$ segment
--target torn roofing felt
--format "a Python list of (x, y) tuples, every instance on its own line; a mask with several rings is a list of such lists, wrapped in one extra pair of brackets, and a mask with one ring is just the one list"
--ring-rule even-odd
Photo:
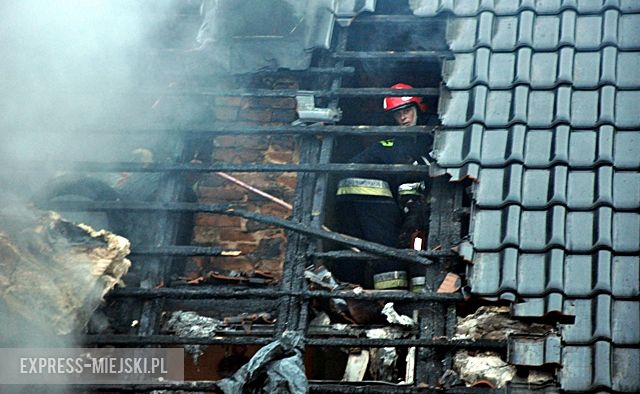
[[(558, 376), (561, 388), (569, 392), (607, 389), (622, 392), (640, 392), (640, 264), (640, 112), (638, 108), (640, 92), (640, 2), (628, 0), (577, 1), (573, 0), (488, 1), (418, 0), (411, 3), (416, 15), (431, 16), (444, 12), (454, 15), (448, 20), (447, 41), (456, 58), (443, 66), (443, 78), (449, 91), (441, 97), (440, 114), (444, 128), (434, 142), (438, 163), (454, 182), (469, 178), (476, 180), (470, 244), (466, 247), (471, 291), (482, 298), (514, 300), (513, 315), (539, 319), (552, 313), (576, 317), (574, 324), (560, 324), (562, 346)], [(518, 346), (513, 348), (515, 359), (532, 356), (519, 353)], [(542, 352), (545, 346), (528, 347), (528, 352)]]
[(294, 70), (303, 70), (309, 68), (313, 48), (329, 49), (335, 22), (342, 24), (349, 24), (351, 19), (362, 12), (375, 10), (375, 0), (311, 0), (307, 1), (283, 0), (256, 0), (248, 2), (235, 2), (215, 0), (205, 0), (202, 7), (203, 21), (197, 36), (197, 40), (215, 65), (220, 69), (228, 73), (238, 74), (255, 72), (264, 69), (273, 69), (284, 68)]

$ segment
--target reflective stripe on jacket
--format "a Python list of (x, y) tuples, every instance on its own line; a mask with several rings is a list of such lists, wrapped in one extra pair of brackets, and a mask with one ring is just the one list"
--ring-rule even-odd
[(374, 196), (393, 197), (389, 184), (385, 181), (376, 179), (358, 178), (344, 178), (339, 183), (336, 195), (363, 195)]
[(398, 193), (400, 196), (411, 195), (421, 195), (425, 187), (423, 180), (422, 182), (406, 183), (400, 185), (398, 189)]

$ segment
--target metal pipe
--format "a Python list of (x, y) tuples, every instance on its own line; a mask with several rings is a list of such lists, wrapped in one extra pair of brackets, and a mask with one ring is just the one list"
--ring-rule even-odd
[(266, 198), (271, 201), (289, 210), (293, 210), (293, 206), (290, 204), (272, 195), (250, 185), (232, 176), (222, 172), (215, 172), (215, 174), (223, 178), (254, 193)]
[[(290, 204), (272, 195), (250, 185), (234, 177), (222, 172), (216, 172), (216, 176), (217, 175), (254, 193), (264, 197), (289, 210), (293, 212), (293, 206)], [(333, 231), (324, 225), (322, 225), (321, 228), (327, 231)]]

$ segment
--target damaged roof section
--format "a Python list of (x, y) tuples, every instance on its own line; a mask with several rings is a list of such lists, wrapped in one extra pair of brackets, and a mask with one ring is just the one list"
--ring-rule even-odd
[(84, 224), (77, 225), (61, 219), (55, 212), (19, 211), (19, 214), (0, 212), (0, 220), (3, 226), (0, 231), (0, 306), (4, 318), (1, 339), (5, 341), (14, 341), (18, 334), (28, 332), (30, 341), (44, 334), (46, 338), (56, 335), (67, 335), (80, 332), (89, 321), (92, 313), (99, 307), (105, 294), (119, 283), (132, 264), (126, 257), (129, 253), (129, 240), (104, 230), (97, 231)]
[(202, 5), (203, 22), (198, 32), (197, 41), (202, 45), (201, 49), (208, 55), (212, 63), (226, 73), (240, 74), (254, 72), (264, 69), (273, 69), (284, 68), (292, 70), (304, 70), (310, 66), (313, 49), (320, 48), (326, 49), (330, 48), (335, 21), (343, 25), (349, 25), (352, 19), (362, 12), (375, 10), (376, 0), (359, 1), (351, 0), (314, 0), (303, 2), (288, 0), (262, 0), (247, 2), (233, 2), (214, 0), (207, 0)]
[[(444, 128), (433, 145), (440, 168), (455, 181), (474, 179), (474, 213), (471, 219), (470, 242), (459, 249), (470, 263), (468, 279), (473, 294), (489, 300), (513, 301), (512, 316), (531, 319), (558, 318), (560, 340), (549, 336), (531, 342), (526, 351), (511, 345), (510, 360), (553, 360), (562, 366), (558, 374), (561, 390), (574, 391), (605, 389), (623, 392), (640, 392), (640, 379), (635, 371), (640, 363), (640, 213), (640, 117), (637, 104), (640, 97), (640, 3), (633, 1), (455, 1), (412, 1), (415, 15), (430, 16), (444, 12), (454, 15), (448, 22), (447, 41), (456, 58), (446, 63), (442, 75), (449, 92), (441, 96), (440, 114)], [(554, 350), (561, 340), (561, 351)]]

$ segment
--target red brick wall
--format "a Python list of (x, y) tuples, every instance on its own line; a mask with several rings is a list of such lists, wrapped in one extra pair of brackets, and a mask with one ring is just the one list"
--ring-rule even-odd
[[(282, 270), (283, 257), (286, 246), (286, 237), (282, 229), (237, 217), (200, 213), (195, 216), (192, 244), (197, 245), (208, 245), (240, 250), (242, 255), (236, 257), (222, 256), (194, 258), (193, 265), (188, 266), (186, 274), (201, 274), (209, 271), (232, 270), (251, 272), (255, 270), (269, 271), (279, 276)], [(211, 157), (197, 157), (203, 161), (239, 164), (244, 163), (299, 163), (299, 148), (296, 140), (290, 136), (258, 135), (237, 136), (227, 135), (215, 137), (211, 142)], [(286, 125), (296, 119), (295, 98), (269, 97), (215, 97), (212, 110), (217, 125)], [(214, 174), (204, 174), (198, 179), (196, 193), (199, 203), (223, 204), (231, 203), (252, 211), (287, 218), (291, 213), (286, 208), (248, 191)], [(296, 173), (229, 173), (234, 177), (292, 204), (296, 183)], [(272, 87), (297, 89), (297, 83), (290, 81), (276, 81)]]

